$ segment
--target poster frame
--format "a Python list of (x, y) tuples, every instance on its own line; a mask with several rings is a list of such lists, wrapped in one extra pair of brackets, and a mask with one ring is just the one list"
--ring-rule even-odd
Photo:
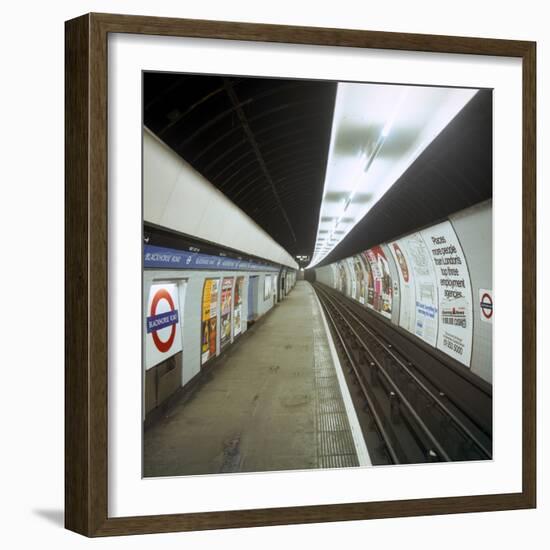
[[(65, 22), (65, 132), (65, 225), (66, 231), (65, 310), (67, 330), (65, 340), (65, 528), (88, 536), (119, 535), (412, 516), (531, 508), (536, 507), (536, 273), (531, 266), (536, 265), (536, 43), (527, 41), (306, 27), (91, 13)], [(131, 517), (108, 517), (108, 418), (107, 395), (108, 363), (108, 281), (107, 90), (107, 45), (108, 33), (207, 38), (214, 39), (429, 52), (519, 58), (522, 62), (522, 120), (523, 301), (530, 306), (523, 309), (522, 388), (522, 491), (514, 493), (303, 506)]]
[[(200, 332), (201, 336), (201, 344), (200, 351), (201, 355), (200, 362), (202, 368), (212, 359), (217, 356), (219, 352), (218, 345), (219, 336), (218, 329), (219, 322), (221, 318), (220, 307), (221, 282), (219, 277), (212, 276), (204, 279), (201, 297), (201, 320), (200, 318), (201, 328)], [(202, 341), (202, 335), (203, 331), (202, 324), (204, 322), (203, 315), (204, 304), (206, 284), (209, 283), (211, 287), (213, 281), (217, 281), (216, 289), (216, 334), (215, 338), (216, 344), (216, 350), (213, 356), (209, 354), (207, 359), (203, 360)], [(208, 322), (213, 318), (209, 317)]]
[[(220, 353), (227, 345), (232, 343), (234, 338), (233, 329), (234, 306), (233, 303), (236, 276), (224, 276), (221, 281), (220, 292), (219, 312), (220, 320), (220, 332), (219, 336), (220, 344)], [(229, 291), (229, 339), (224, 342), (224, 334), (223, 329), (224, 313), (223, 309), (224, 305), (224, 291)], [(227, 281), (230, 281), (230, 288), (224, 288)]]
[[(235, 279), (232, 298), (232, 329), (233, 341), (246, 331), (246, 327), (243, 331), (243, 312), (244, 306), (243, 293), (245, 286), (245, 275), (236, 275)], [(235, 321), (237, 308), (239, 308), (239, 330), (236, 332), (236, 325)], [(240, 300), (238, 303), (236, 299), (237, 296)]]

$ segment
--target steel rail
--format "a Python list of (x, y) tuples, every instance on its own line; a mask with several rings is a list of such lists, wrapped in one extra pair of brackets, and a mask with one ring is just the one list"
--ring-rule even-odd
[[(341, 302), (341, 307), (348, 311), (355, 320), (381, 347), (415, 382), (425, 393), (439, 407), (441, 411), (449, 417), (452, 421), (463, 433), (466, 437), (470, 439), (487, 458), (492, 458), (492, 454), (473, 432), (442, 402), (440, 398), (429, 389), (390, 348), (388, 350), (388, 345), (379, 338), (373, 329), (366, 324), (347, 304)], [(324, 288), (323, 291), (330, 295)]]
[[(444, 364), (445, 368), (459, 378), (473, 387), (477, 391), (490, 398), (492, 397), (492, 387), (489, 383), (477, 377), (474, 379), (467, 373), (468, 369), (451, 364), (446, 364), (440, 356), (443, 352), (422, 341), (418, 341), (418, 346), (424, 353), (434, 359)], [(411, 343), (413, 335), (401, 327), (392, 323), (389, 320), (379, 317), (376, 322), (394, 330), (398, 336), (408, 339)], [(348, 301), (349, 305), (372, 316), (377, 314), (372, 312), (363, 305), (354, 299), (342, 294), (343, 297)], [(334, 292), (336, 290), (322, 283), (315, 283)], [(427, 374), (426, 378), (431, 379)], [(480, 427), (481, 431), (486, 431)]]
[(333, 316), (325, 304), (321, 301), (324, 310), (327, 315), (345, 354), (357, 379), (362, 392), (367, 402), (370, 411), (372, 415), (381, 438), (385, 445), (390, 455), (391, 460), (395, 464), (402, 464), (395, 450), (390, 438), (376, 409), (369, 391), (364, 383), (360, 372), (357, 368), (356, 363), (351, 356), (345, 343), (341, 333)]
[[(325, 298), (335, 309), (349, 329), (355, 336), (365, 350), (370, 355), (372, 361), (382, 374), (405, 408), (433, 446), (439, 457), (448, 462), (452, 460), (439, 441), (413, 407), (398, 386), (370, 350), (368, 346), (346, 318), (342, 314), (338, 312), (338, 307), (334, 305), (334, 301), (326, 292)], [(425, 449), (428, 451), (431, 449)]]
[[(491, 430), (479, 416), (470, 414), (466, 405), (448, 392), (444, 392), (447, 399), (482, 433), (486, 435), (489, 440), (492, 440)], [(442, 367), (444, 367), (448, 373), (459, 378), (461, 383), (469, 384), (473, 391), (491, 399), (492, 395), (492, 391), (488, 391), (461, 373), (457, 372), (455, 367), (446, 363), (429, 351), (424, 350), (422, 346), (418, 348), (428, 354), (432, 359), (436, 359)], [(383, 335), (385, 331), (375, 327), (367, 320), (367, 316), (374, 316), (375, 314), (370, 312), (350, 298), (346, 297), (342, 302), (346, 303), (349, 310), (357, 312), (357, 316), (376, 333)], [(415, 361), (414, 368), (419, 370), (423, 378), (427, 380), (435, 389), (439, 387), (440, 382), (433, 378), (433, 373), (424, 371)], [(402, 351), (400, 346), (391, 344), (392, 349), (396, 350), (401, 357), (403, 357), (408, 365), (413, 365), (407, 358), (407, 354)], [(381, 318), (373, 320), (387, 329), (393, 328), (389, 322)], [(399, 327), (395, 327), (397, 336), (402, 337), (403, 335), (399, 333)], [(365, 317), (361, 317), (361, 310), (366, 313)], [(490, 456), (492, 451), (484, 450)]]

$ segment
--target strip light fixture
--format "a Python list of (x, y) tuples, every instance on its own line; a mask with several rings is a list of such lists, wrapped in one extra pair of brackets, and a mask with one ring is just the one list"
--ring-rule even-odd
[(338, 83), (336, 96), (327, 166), (316, 241), (313, 256), (308, 268), (314, 267), (328, 255), (383, 196), (426, 148), (473, 97), (476, 89), (358, 83)]

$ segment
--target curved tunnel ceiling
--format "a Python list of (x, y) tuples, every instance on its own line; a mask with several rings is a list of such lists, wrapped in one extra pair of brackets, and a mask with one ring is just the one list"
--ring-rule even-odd
[[(307, 266), (314, 251), (323, 220), (321, 211), (337, 90), (337, 82), (194, 75), (167, 73), (144, 73), (144, 124), (187, 162), (217, 187), (291, 254), (308, 257), (300, 264)], [(318, 265), (323, 265), (354, 254), (371, 246), (437, 221), (454, 212), (492, 197), (492, 91), (480, 90), (346, 236)]]
[(336, 90), (336, 82), (330, 82), (193, 75), (166, 73), (144, 73), (144, 124), (194, 168), (218, 188), (292, 255), (311, 256), (315, 242), (324, 182)]
[(414, 161), (472, 98), (476, 93), (475, 89), (365, 83), (339, 83), (338, 85), (320, 221), (314, 254), (310, 265), (313, 266), (322, 261), (387, 192)]
[(325, 265), (350, 256), (373, 246), (440, 221), (453, 213), (492, 198), (493, 184), (492, 155), (492, 90), (479, 90), (470, 101), (373, 207), (368, 213), (349, 233), (346, 237), (318, 266)]

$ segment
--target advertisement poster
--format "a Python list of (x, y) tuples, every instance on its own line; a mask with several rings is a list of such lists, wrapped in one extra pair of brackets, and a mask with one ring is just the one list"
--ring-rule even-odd
[(405, 253), (405, 257), (408, 261), (409, 275), (413, 279), (415, 298), (415, 311), (414, 334), (429, 344), (435, 347), (437, 342), (438, 322), (438, 293), (435, 273), (431, 254), (420, 234), (414, 233), (398, 241), (399, 248)]
[(347, 285), (345, 268), (343, 262), (338, 260), (337, 264), (338, 270), (338, 274), (337, 289), (343, 293), (345, 294), (347, 289)]
[(233, 326), (233, 333), (235, 337), (240, 334), (242, 330), (243, 311), (243, 302), (242, 300), (244, 288), (244, 277), (239, 275), (236, 279), (234, 294)]
[(348, 291), (349, 292), (349, 296), (355, 299), (356, 295), (357, 282), (356, 277), (353, 258), (347, 258), (345, 261), (347, 264), (348, 273), (350, 274), (349, 279), (350, 279), (350, 283)]
[(401, 292), (400, 303), (399, 325), (411, 333), (415, 333), (415, 290), (412, 271), (404, 251), (400, 246), (398, 242), (392, 242), (389, 246), (391, 252), (396, 262)]
[(150, 288), (146, 313), (146, 323), (145, 368), (149, 369), (182, 351), (181, 323), (184, 318), (180, 311), (178, 283), (163, 283), (161, 284), (153, 284)]
[(372, 272), (374, 289), (373, 302), (373, 308), (391, 320), (392, 304), (392, 280), (387, 259), (381, 247), (376, 246), (366, 251), (366, 256), (369, 262)]
[(473, 329), (472, 293), (469, 273), (464, 254), (459, 241), (450, 222), (446, 221), (421, 232), (423, 238), (430, 250), (436, 274), (439, 294), (439, 328), (437, 340), (437, 348), (469, 367), (470, 365)]
[(221, 311), (220, 328), (221, 332), (220, 339), (220, 349), (222, 349), (231, 342), (232, 316), (232, 301), (233, 277), (224, 278), (222, 282), (221, 299)]
[(362, 253), (366, 272), (366, 305), (371, 308), (374, 308), (374, 280), (371, 266), (366, 252)]
[(270, 275), (265, 275), (264, 278), (264, 301), (265, 301), (271, 298), (271, 294), (272, 292), (271, 290), (272, 280)]
[(219, 279), (206, 279), (204, 283), (202, 302), (201, 342), (201, 364), (206, 363), (212, 357), (216, 355), (218, 295), (219, 289)]
[(356, 290), (354, 298), (362, 304), (365, 304), (366, 299), (365, 278), (365, 272), (360, 254), (355, 256), (353, 256), (353, 262), (355, 274), (356, 284)]

